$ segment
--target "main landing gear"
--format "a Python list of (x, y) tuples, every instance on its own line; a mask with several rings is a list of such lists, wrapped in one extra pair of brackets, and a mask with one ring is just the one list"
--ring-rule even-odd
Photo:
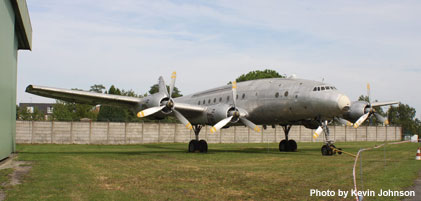
[(330, 140), (329, 137), (330, 136), (329, 129), (327, 125), (328, 124), (327, 121), (322, 121), (321, 120), (320, 125), (323, 129), (323, 131), (325, 135), (325, 146), (324, 144), (321, 148), (321, 152), (323, 156), (331, 156), (336, 154), (337, 152), (340, 156), (342, 154), (341, 150), (343, 149), (339, 148), (335, 148), (337, 147), (332, 143), (334, 143), (333, 140)]
[(208, 149), (208, 146), (206, 141), (202, 139), (203, 140), (199, 140), (199, 134), (202, 127), (202, 125), (194, 125), (193, 128), (193, 130), (195, 134), (195, 139), (190, 141), (189, 144), (188, 148), (188, 152), (196, 152), (207, 153)]
[(293, 140), (288, 140), (288, 135), (290, 130), (292, 126), (293, 125), (282, 125), (285, 135), (285, 139), (281, 141), (280, 140), (279, 147), (280, 152), (284, 152), (284, 151), (288, 152), (292, 152), (297, 150), (297, 143)]

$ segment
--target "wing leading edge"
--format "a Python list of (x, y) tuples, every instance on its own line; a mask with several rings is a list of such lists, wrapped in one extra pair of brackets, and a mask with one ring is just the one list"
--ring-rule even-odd
[(63, 89), (57, 88), (40, 86), (32, 85), (27, 85), (26, 92), (37, 95), (45, 97), (57, 99), (66, 101), (86, 104), (97, 105), (99, 104), (104, 105), (123, 106), (131, 108), (135, 108), (139, 107), (142, 100), (142, 98), (131, 97), (125, 96), (106, 94), (102, 94), (100, 93), (83, 91)]

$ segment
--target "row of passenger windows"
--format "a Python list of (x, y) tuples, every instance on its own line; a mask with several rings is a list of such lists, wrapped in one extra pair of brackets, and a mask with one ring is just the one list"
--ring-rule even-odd
[[(206, 100), (200, 101), (199, 99), (198, 104), (199, 105), (203, 104), (203, 105), (207, 103), (210, 104), (212, 103), (212, 100), (210, 99), (209, 98), (206, 102)], [(276, 99), (277, 98), (280, 96), (279, 92), (276, 92), (275, 95)], [(230, 98), (230, 96), (227, 96), (226, 98), (226, 102), (229, 102)], [(283, 93), (286, 98), (288, 95), (288, 91), (287, 91)], [(243, 93), (241, 97), (241, 99), (245, 99), (245, 97), (246, 97), (244, 93)], [(222, 97), (219, 97), (219, 103), (221, 103), (223, 99)], [(217, 98), (214, 98), (213, 100), (213, 103), (216, 103), (217, 102)], [(237, 95), (237, 101), (238, 99), (238, 93)], [(256, 95), (257, 97), (257, 92)]]
[[(198, 104), (199, 105), (204, 104), (202, 105), (206, 104), (206, 100), (200, 101), (199, 99)], [(229, 102), (230, 98), (230, 96), (227, 96), (226, 98), (226, 102)], [(245, 98), (245, 94), (243, 93), (241, 97), (241, 99), (244, 99)], [(221, 97), (219, 97), (219, 103), (222, 102), (223, 98)], [(214, 98), (213, 101), (213, 103), (216, 103), (217, 102), (217, 98)], [(212, 100), (211, 102), (211, 99), (208, 99), (207, 102), (209, 104), (211, 104)], [(238, 100), (238, 96), (239, 97), (237, 93), (236, 99)]]
[(313, 91), (317, 91), (332, 90), (336, 90), (336, 88), (332, 86), (317, 86), (319, 87), (314, 87)]

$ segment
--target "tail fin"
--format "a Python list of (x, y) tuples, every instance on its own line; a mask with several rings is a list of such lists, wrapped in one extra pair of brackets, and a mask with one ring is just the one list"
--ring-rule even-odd
[(159, 88), (159, 93), (163, 93), (167, 94), (168, 97), (168, 91), (164, 80), (162, 76), (160, 76), (159, 79), (159, 84), (158, 82)]

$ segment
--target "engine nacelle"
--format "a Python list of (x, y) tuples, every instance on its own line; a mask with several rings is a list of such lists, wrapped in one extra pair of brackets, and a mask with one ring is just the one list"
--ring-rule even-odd
[(354, 101), (356, 102), (352, 102), (352, 103), (349, 110), (344, 114), (344, 118), (352, 122), (354, 122), (360, 118), (360, 117), (366, 113), (366, 110), (369, 104), (368, 102), (362, 101)]
[[(236, 110), (234, 107), (226, 104), (222, 104), (224, 105), (213, 105), (208, 107), (206, 111), (206, 115), (207, 123), (211, 125), (213, 125), (222, 120), (232, 115), (232, 112), (235, 112)], [(234, 123), (238, 121), (238, 119), (232, 119), (234, 120), (230, 121)]]
[(301, 122), (304, 127), (305, 125), (305, 128), (312, 129), (317, 129), (319, 127), (319, 123), (317, 121), (313, 120), (305, 120), (307, 121), (303, 121)]
[[(169, 99), (165, 94), (161, 93), (157, 93), (144, 97), (140, 103), (140, 110), (142, 110), (153, 107), (161, 106), (163, 102), (165, 102), (169, 100)], [(164, 108), (161, 112), (157, 112), (149, 117), (157, 119), (161, 119), (165, 118), (166, 114), (168, 114), (172, 111), (170, 109), (166, 108)]]

